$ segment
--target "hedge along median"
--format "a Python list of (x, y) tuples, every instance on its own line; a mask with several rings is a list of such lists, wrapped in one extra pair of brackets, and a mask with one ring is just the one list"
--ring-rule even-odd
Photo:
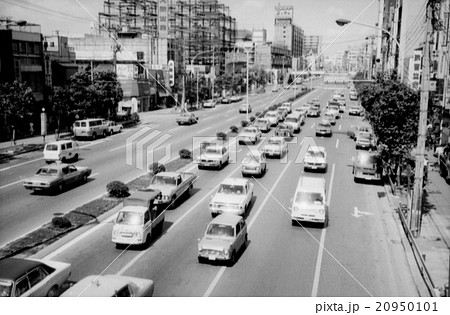
[[(97, 218), (101, 215), (111, 210), (122, 202), (124, 198), (114, 198), (104, 195), (101, 197), (91, 201), (65, 214), (59, 216), (55, 216), (52, 221), (33, 231), (25, 236), (6, 245), (0, 249), (0, 259), (18, 255), (29, 256), (34, 254), (71, 232), (89, 223), (98, 223)], [(131, 181), (126, 184), (131, 192), (147, 187), (150, 183), (153, 176), (149, 174), (145, 174)], [(165, 165), (166, 171), (175, 171), (191, 163), (192, 159), (178, 158)]]

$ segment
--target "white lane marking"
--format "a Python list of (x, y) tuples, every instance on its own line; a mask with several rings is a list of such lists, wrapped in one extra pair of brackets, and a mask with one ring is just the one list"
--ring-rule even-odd
[(96, 172), (98, 173), (91, 174), (89, 177), (94, 177), (100, 174), (101, 173)]
[(312, 124), (311, 129), (313, 129), (315, 125), (315, 123), (313, 123), (313, 126)]
[(2, 189), (16, 184), (20, 183), (24, 181), (24, 179), (18, 181), (5, 185), (0, 187), (0, 189)]
[(105, 142), (105, 140), (97, 140), (99, 141), (94, 141), (94, 142), (78, 147), (81, 149), (95, 145), (101, 143)]
[[(327, 228), (326, 227), (322, 229), (319, 245), (319, 249), (317, 257), (316, 266), (314, 277), (312, 290), (311, 297), (317, 297), (319, 281), (320, 277), (321, 267), (323, 255), (324, 247), (326, 232)], [(335, 164), (333, 164), (331, 177), (330, 180), (330, 186), (329, 188), (327, 204), (328, 204), (328, 209), (330, 208), (332, 192), (333, 185), (335, 172)]]
[(3, 171), (18, 167), (28, 164), (33, 163), (37, 161), (43, 160), (45, 158), (41, 157), (43, 158), (40, 158), (32, 160), (18, 164), (8, 167), (1, 169), (0, 170), (1, 171)]
[(338, 148), (339, 144), (339, 139), (337, 139), (336, 144), (336, 148)]
[(341, 129), (342, 125), (340, 123), (339, 128), (339, 132)]
[(112, 152), (126, 147), (126, 143), (125, 145), (120, 146), (113, 149), (109, 150), (109, 152)]
[[(271, 190), (268, 192), (265, 198), (258, 209), (250, 222), (249, 222), (248, 226), (248, 230), (249, 232), (251, 228), (256, 219), (262, 211), (263, 208), (267, 202), (270, 197), (271, 197), (274, 190), (277, 186), (279, 182), (288, 168), (288, 167), (292, 161), (291, 159), (286, 165), (285, 167), (275, 182), (272, 186)], [(223, 266), (219, 271), (213, 280), (204, 294), (203, 297), (209, 297), (218, 283), (221, 277), (225, 271), (227, 267)]]
[(234, 118), (231, 118), (225, 121), (228, 122), (234, 120), (236, 118), (232, 117)]
[[(219, 184), (209, 191), (209, 192), (187, 211), (176, 221), (172, 224), (166, 232), (167, 233), (168, 233), (194, 210), (197, 209), (200, 204), (206, 199), (211, 196), (212, 193), (217, 190), (220, 185), (221, 184)], [(121, 275), (124, 273), (144, 255), (150, 250), (153, 246), (141, 252), (137, 255), (127, 264), (118, 272), (117, 271), (116, 275)], [(242, 166), (239, 166), (239, 167), (233, 170), (229, 175), (230, 176), (238, 170), (240, 170)], [(158, 242), (161, 238), (159, 238), (156, 242), (151, 245), (153, 245)]]
[(203, 129), (197, 132), (199, 134), (203, 133), (203, 132), (208, 130), (212, 128), (213, 127), (209, 127), (204, 129)]

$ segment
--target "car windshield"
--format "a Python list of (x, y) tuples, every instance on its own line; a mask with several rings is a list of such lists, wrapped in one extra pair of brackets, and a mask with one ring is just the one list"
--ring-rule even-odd
[(245, 156), (242, 163), (259, 163), (260, 161), (260, 156), (255, 156), (251, 154), (249, 154)]
[(324, 153), (322, 151), (310, 150), (308, 152), (307, 150), (306, 157), (315, 158), (324, 158)]
[(256, 120), (255, 124), (266, 124), (267, 122), (267, 121), (263, 119), (259, 119), (257, 120)]
[(207, 154), (221, 154), (221, 149), (219, 148), (209, 147), (207, 148), (206, 148), (204, 152)]
[(257, 131), (256, 129), (252, 128), (246, 128), (242, 131), (245, 133), (256, 133)]
[(227, 237), (233, 237), (234, 235), (234, 230), (232, 226), (228, 225), (213, 223), (211, 223), (208, 227), (206, 233), (208, 236)]
[(55, 144), (47, 144), (45, 150), (48, 151), (56, 151), (58, 150), (58, 146)]
[(284, 120), (287, 122), (291, 122), (296, 123), (297, 121), (297, 119), (293, 117), (288, 117)]
[(355, 159), (355, 163), (359, 165), (372, 165), (377, 164), (378, 160), (378, 157), (375, 155), (366, 154), (360, 153), (362, 154), (358, 154)]
[(276, 117), (276, 114), (272, 113), (268, 114), (266, 114), (266, 117), (272, 117), (272, 118)]
[(240, 185), (221, 184), (218, 191), (219, 193), (236, 195), (240, 195), (244, 193), (244, 187)]
[(130, 225), (142, 225), (143, 223), (143, 214), (141, 213), (132, 212), (126, 211), (122, 211), (118, 214), (116, 222), (119, 224)]
[(57, 169), (47, 168), (42, 168), (38, 170), (36, 174), (41, 175), (52, 176), (56, 176), (58, 172)]
[(11, 296), (13, 283), (9, 281), (6, 281), (0, 280), (0, 297), (9, 297)]
[(152, 181), (152, 184), (163, 185), (175, 185), (175, 180), (173, 177), (165, 176), (155, 176)]
[(280, 139), (272, 139), (274, 138), (268, 140), (268, 144), (280, 145), (282, 142), (282, 140)]
[(296, 194), (295, 199), (295, 203), (299, 204), (312, 205), (323, 205), (323, 195), (319, 193), (314, 192), (310, 192), (298, 191)]
[(359, 107), (358, 106), (354, 106), (350, 108), (353, 110), (359, 110)]
[(330, 128), (329, 124), (323, 123), (319, 123), (318, 126), (320, 128)]

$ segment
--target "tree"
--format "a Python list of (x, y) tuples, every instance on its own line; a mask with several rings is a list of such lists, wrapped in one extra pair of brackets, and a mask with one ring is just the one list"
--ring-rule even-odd
[(57, 129), (61, 131), (61, 119), (67, 116), (71, 111), (71, 107), (70, 96), (67, 90), (59, 86), (54, 86), (52, 92), (52, 112), (55, 114), (57, 122)]
[(357, 84), (356, 87), (360, 96), (362, 105), (366, 111), (366, 117), (370, 122), (379, 141), (385, 148), (384, 153), (398, 164), (403, 159), (409, 156), (412, 149), (417, 144), (419, 112), (419, 105), (420, 97), (417, 91), (413, 90), (401, 82), (394, 76), (388, 77), (382, 74), (377, 76), (374, 83), (367, 83)]
[(87, 117), (87, 116), (109, 118), (115, 115), (118, 102), (123, 98), (123, 92), (114, 72), (110, 71), (93, 71), (93, 80), (91, 83), (91, 73), (84, 71), (82, 72), (78, 72), (71, 77), (69, 93), (71, 101), (73, 105), (72, 109), (77, 112), (80, 116)]
[(6, 134), (6, 127), (11, 125), (18, 126), (20, 121), (23, 128), (23, 119), (26, 117), (31, 117), (34, 111), (36, 104), (36, 100), (30, 87), (24, 82), (15, 81), (12, 83), (6, 83), (0, 84), (0, 113), (4, 118), (3, 134)]

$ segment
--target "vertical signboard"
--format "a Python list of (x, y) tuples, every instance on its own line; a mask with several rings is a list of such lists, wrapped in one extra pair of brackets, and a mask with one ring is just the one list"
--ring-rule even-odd
[(159, 8), (158, 9), (158, 37), (162, 39), (166, 39), (168, 35), (168, 0), (159, 0), (158, 3)]

